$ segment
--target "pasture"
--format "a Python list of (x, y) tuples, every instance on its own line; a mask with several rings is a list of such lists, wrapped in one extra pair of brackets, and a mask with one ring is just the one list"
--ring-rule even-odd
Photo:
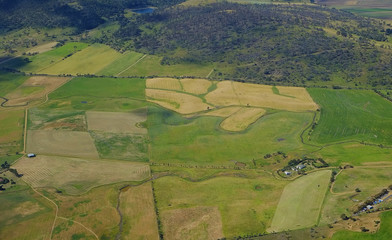
[(123, 112), (141, 108), (146, 106), (145, 99), (145, 79), (130, 79), (123, 78), (119, 79), (113, 78), (89, 78), (82, 77), (73, 79), (49, 95), (50, 100), (41, 108), (50, 109), (79, 110), (110, 111), (110, 112), (119, 111)]
[(154, 209), (154, 202), (151, 183), (150, 181), (139, 186), (130, 187), (123, 189), (120, 195), (120, 210), (123, 215), (123, 221), (124, 221), (122, 237), (121, 239), (129, 240), (138, 239), (158, 239), (158, 229), (156, 215)]
[(4, 163), (4, 161), (8, 161), (10, 163), (14, 161), (18, 157), (15, 153), (23, 150), (23, 134), (24, 114), (23, 110), (4, 110), (0, 112), (0, 164)]
[(27, 134), (27, 144), (26, 151), (35, 153), (40, 154), (46, 154), (64, 156), (89, 157), (87, 158), (99, 158), (98, 153), (94, 145), (93, 139), (91, 137), (88, 132), (82, 132), (59, 130), (29, 130)]
[[(3, 97), (10, 92), (14, 91), (16, 89), (28, 79), (30, 77), (19, 74), (4, 72), (1, 69), (0, 72), (0, 96)], [(0, 101), (3, 102), (2, 98)]]
[(144, 164), (119, 161), (91, 160), (40, 155), (33, 159), (23, 158), (14, 165), (18, 172), (24, 174), (23, 179), (35, 188), (55, 188), (64, 191), (69, 194), (75, 195), (84, 193), (95, 187), (108, 184), (130, 181), (140, 181), (148, 178), (150, 174), (148, 166)]
[(79, 52), (77, 52), (71, 56), (42, 70), (38, 71), (38, 73), (50, 74), (54, 75), (65, 74), (77, 75), (78, 74), (94, 74), (98, 72), (106, 67), (111, 63), (117, 59), (121, 57), (121, 53), (117, 52), (108, 46), (99, 44), (95, 44), (86, 48)]
[(390, 136), (392, 135), (392, 103), (369, 90), (343, 90), (317, 89), (308, 89), (312, 97), (321, 107), (321, 117), (311, 136), (312, 141), (322, 144), (350, 140), (355, 140), (387, 145), (392, 143)]
[(306, 176), (304, 176), (288, 184), (284, 189), (270, 227), (267, 232), (277, 232), (311, 227), (318, 224), (318, 220), (331, 175), (331, 171), (327, 170), (312, 173)]
[(3, 106), (22, 106), (26, 105), (31, 104), (38, 101), (44, 101), (47, 94), (53, 91), (70, 80), (70, 78), (62, 77), (46, 77), (36, 76), (30, 78), (17, 88), (13, 91), (4, 96), (9, 100)]
[(139, 59), (143, 57), (143, 55), (144, 54), (131, 51), (127, 51), (120, 56), (115, 60), (105, 67), (96, 73), (97, 75), (112, 76), (117, 76), (122, 72), (136, 63)]
[(265, 154), (279, 151), (290, 152), (294, 151), (299, 154), (306, 152), (309, 147), (302, 145), (298, 136), (303, 129), (312, 121), (312, 113), (304, 113), (280, 112), (266, 115), (258, 120), (249, 128), (243, 132), (239, 133), (234, 133), (220, 130), (221, 118), (208, 116), (189, 119), (185, 118), (178, 114), (161, 108), (153, 107), (149, 107), (148, 112), (148, 122), (149, 135), (151, 142), (150, 157), (150, 161), (160, 163), (166, 163), (166, 162), (190, 165), (214, 165), (233, 166), (235, 161), (252, 164), (252, 159), (261, 159)]
[(90, 111), (86, 112), (88, 128), (88, 130), (101, 131), (105, 132), (118, 133), (144, 134), (147, 134), (147, 129), (142, 127), (141, 128), (141, 123), (147, 121), (147, 116), (146, 109), (139, 109), (139, 110), (123, 113), (125, 112), (96, 112)]
[[(164, 238), (167, 234), (181, 237), (187, 235), (196, 238), (203, 238), (210, 233), (212, 238), (220, 235), (220, 227), (219, 214), (221, 217), (223, 235), (228, 238), (250, 234), (256, 234), (265, 232), (271, 221), (281, 193), (286, 182), (277, 180), (268, 174), (260, 172), (255, 178), (237, 177), (218, 177), (203, 181), (192, 182), (176, 177), (166, 177), (155, 180), (153, 185), (164, 231)], [(193, 224), (191, 220), (193, 216), (196, 221)], [(173, 216), (177, 219), (183, 219), (184, 221), (175, 220)], [(179, 226), (171, 225), (178, 222)], [(203, 211), (199, 212), (195, 209), (200, 209)], [(242, 174), (238, 170), (236, 174)]]
[(87, 131), (87, 123), (85, 115), (85, 112), (81, 111), (71, 111), (57, 110), (53, 109), (53, 110), (34, 108), (30, 108), (28, 112), (29, 116), (28, 117), (28, 130), (60, 130), (83, 131)]

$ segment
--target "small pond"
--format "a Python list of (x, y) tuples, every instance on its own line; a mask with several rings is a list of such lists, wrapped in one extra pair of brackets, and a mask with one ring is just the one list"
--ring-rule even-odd
[(146, 14), (151, 13), (155, 11), (155, 8), (149, 7), (146, 8), (132, 9), (131, 10), (132, 12), (142, 14)]

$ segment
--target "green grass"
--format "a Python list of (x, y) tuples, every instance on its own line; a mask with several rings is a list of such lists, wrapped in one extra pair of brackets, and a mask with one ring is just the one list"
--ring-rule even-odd
[[(191, 182), (175, 177), (167, 177), (159, 179), (154, 182), (154, 188), (159, 212), (162, 213), (167, 210), (195, 207), (202, 206), (218, 207), (222, 218), (223, 228), (224, 235), (228, 238), (241, 235), (263, 233), (271, 221), (277, 203), (282, 190), (286, 182), (277, 180), (265, 173), (259, 172), (258, 178), (252, 179), (229, 177), (220, 177), (200, 182)], [(242, 175), (241, 170), (235, 173)]]
[(319, 171), (300, 178), (292, 182), (285, 187), (281, 197), (275, 214), (269, 232), (276, 232), (310, 227), (318, 224), (318, 218), (329, 183), (331, 171), (326, 170), (324, 171)]
[(149, 55), (142, 60), (126, 71), (119, 75), (122, 76), (187, 76), (206, 77), (213, 68), (213, 66), (209, 64), (202, 65), (196, 64), (186, 64), (164, 65), (160, 64), (162, 57), (155, 56)]
[(349, 239), (362, 240), (387, 240), (391, 239), (392, 233), (392, 213), (390, 210), (389, 212), (385, 212), (381, 214), (381, 225), (380, 230), (376, 233), (375, 234), (365, 233), (353, 232), (345, 230), (344, 231), (340, 231), (333, 235), (333, 240), (345, 240)]
[(142, 53), (132, 52), (133, 51), (130, 51), (126, 52), (120, 57), (104, 68), (97, 73), (99, 75), (112, 76), (116, 76), (120, 73), (125, 70), (129, 67), (137, 62), (143, 55)]
[[(25, 81), (30, 77), (26, 76), (23, 76), (23, 75), (5, 72), (0, 70), (0, 96), (4, 97), (7, 94), (14, 90), (21, 85)], [(0, 100), (1, 102), (4, 100)]]
[(43, 108), (58, 109), (94, 110), (109, 111), (128, 111), (146, 106), (144, 89), (145, 87), (145, 79), (103, 78), (87, 78), (82, 77), (78, 78), (75, 78), (48, 96), (50, 100)]
[(17, 110), (13, 111), (4, 111), (0, 113), (0, 163), (7, 161), (10, 163), (16, 160), (19, 156), (16, 152), (22, 151), (23, 147), (23, 134), (24, 114), (24, 110)]
[[(148, 126), (151, 143), (151, 161), (161, 163), (175, 163), (199, 165), (217, 164), (227, 166), (233, 166), (235, 161), (243, 162), (249, 164), (254, 159), (262, 158), (265, 154), (281, 150), (285, 152), (294, 151), (302, 151), (304, 147), (301, 143), (298, 137), (301, 131), (312, 120), (312, 113), (306, 113), (278, 112), (263, 117), (245, 131), (240, 133), (232, 133), (220, 130), (219, 125), (223, 118), (215, 117), (201, 117), (193, 119), (188, 119), (170, 111), (155, 107), (150, 107), (148, 111)], [(285, 139), (279, 142), (278, 139)]]
[(311, 137), (313, 141), (322, 144), (340, 141), (351, 140), (363, 141), (381, 144), (392, 144), (392, 140), (390, 137), (392, 134), (392, 103), (373, 92), (368, 90), (341, 90), (319, 89), (312, 88), (308, 90), (312, 97), (321, 107), (321, 117)]
[(121, 54), (108, 46), (100, 44), (95, 44), (86, 48), (81, 51), (74, 54), (70, 57), (47, 68), (40, 71), (38, 73), (52, 74), (56, 75), (61, 74), (70, 74), (74, 75), (79, 74), (94, 74), (98, 72), (104, 68), (117, 59), (121, 57)]

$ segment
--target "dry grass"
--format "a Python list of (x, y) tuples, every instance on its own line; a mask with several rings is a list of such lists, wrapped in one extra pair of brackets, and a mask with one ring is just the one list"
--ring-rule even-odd
[(232, 105), (236, 106), (241, 105), (236, 94), (233, 89), (233, 82), (229, 81), (224, 81), (217, 83), (217, 89), (209, 93), (205, 96), (205, 99), (210, 103), (216, 106), (232, 106)]
[(201, 94), (205, 94), (207, 93), (209, 88), (212, 84), (212, 82), (204, 79), (181, 79), (180, 81), (183, 87), (184, 91), (193, 94), (197, 94), (197, 95)]
[(147, 117), (145, 109), (126, 113), (116, 112), (86, 112), (87, 117), (88, 129), (91, 130), (95, 130), (107, 132), (118, 133), (146, 134), (148, 129), (140, 127), (140, 123), (146, 121)]
[(276, 87), (278, 88), (280, 94), (285, 95), (292, 96), (305, 102), (311, 103), (314, 102), (310, 95), (305, 88), (299, 87), (289, 87), (280, 86)]
[(63, 190), (70, 194), (81, 194), (95, 187), (102, 185), (127, 181), (140, 181), (149, 177), (150, 174), (148, 165), (137, 163), (117, 161), (92, 160), (88, 160), (73, 158), (46, 156), (41, 156), (32, 159), (28, 158), (21, 158), (14, 166), (20, 173), (24, 174), (23, 179), (34, 187), (51, 187)]
[(146, 83), (146, 87), (149, 88), (157, 89), (176, 90), (181, 91), (182, 89), (181, 85), (178, 79), (170, 78), (154, 78), (150, 79), (147, 79)]
[(38, 53), (43, 53), (51, 50), (59, 43), (57, 42), (52, 42), (48, 43), (41, 45), (35, 47), (30, 49), (25, 53), (29, 54)]
[(159, 239), (158, 232), (158, 228), (154, 206), (153, 196), (151, 183), (149, 182), (136, 187), (131, 187), (127, 189), (121, 193), (120, 202), (120, 209), (123, 215), (124, 221), (124, 231), (122, 235), (122, 239)]
[(79, 239), (92, 240), (96, 239), (94, 235), (80, 225), (68, 220), (61, 219), (57, 219), (56, 221), (55, 230), (52, 238), (53, 240), (74, 239)]
[(89, 157), (94, 158), (99, 158), (94, 142), (90, 135), (86, 132), (67, 131), (63, 131), (29, 130), (27, 136), (27, 151), (30, 152), (42, 154), (50, 154), (64, 156)]
[(228, 117), (237, 112), (242, 108), (240, 107), (224, 107), (226, 108), (222, 108), (210, 111), (202, 115), (207, 116), (211, 116), (224, 117)]
[(224, 120), (220, 125), (223, 129), (230, 131), (242, 131), (246, 129), (253, 123), (259, 119), (259, 118), (265, 114), (266, 110), (259, 108), (243, 108), (238, 111)]
[(44, 100), (46, 95), (47, 94), (55, 90), (62, 85), (67, 82), (70, 78), (60, 77), (35, 76), (30, 78), (15, 90), (5, 96), (9, 101), (4, 106), (24, 105), (30, 102), (40, 100)]
[(150, 102), (156, 103), (164, 107), (182, 114), (189, 114), (198, 112), (205, 111), (209, 108), (211, 108), (211, 106), (203, 102), (202, 99), (188, 94), (162, 90), (152, 89), (146, 89), (146, 95), (149, 99)]
[(163, 228), (165, 239), (175, 240), (184, 239), (219, 239), (224, 237), (222, 229), (222, 222), (220, 214), (218, 207), (196, 207), (192, 208), (188, 208), (165, 211), (162, 214)]

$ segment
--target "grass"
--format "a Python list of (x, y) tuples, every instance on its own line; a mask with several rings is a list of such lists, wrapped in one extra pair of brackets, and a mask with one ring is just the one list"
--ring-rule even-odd
[(69, 111), (50, 109), (52, 110), (34, 108), (30, 108), (28, 112), (29, 113), (28, 124), (28, 130), (62, 130), (83, 131), (87, 131), (87, 124), (85, 115), (85, 111)]
[(76, 53), (69, 57), (45, 69), (39, 71), (39, 73), (51, 74), (55, 75), (62, 74), (69, 74), (73, 75), (82, 74), (94, 74), (100, 71), (106, 67), (111, 63), (117, 59), (121, 57), (121, 53), (117, 52), (108, 46), (100, 44), (95, 44), (86, 48), (81, 51)]
[[(258, 171), (258, 177), (253, 179), (230, 177), (220, 177), (200, 182), (191, 182), (175, 177), (167, 177), (158, 179), (154, 181), (154, 187), (158, 209), (160, 214), (177, 209), (187, 209), (195, 207), (218, 207), (222, 220), (224, 235), (228, 238), (241, 235), (261, 233), (265, 231), (273, 217), (274, 211), (285, 182), (279, 181), (267, 174)], [(167, 223), (163, 222), (163, 226), (167, 228), (172, 227)], [(194, 236), (198, 233), (190, 232), (189, 234)], [(238, 170), (236, 174), (242, 174)]]
[(385, 212), (381, 214), (381, 225), (380, 229), (377, 233), (373, 234), (365, 233), (353, 232), (345, 230), (344, 231), (340, 231), (335, 234), (334, 235), (332, 239), (335, 240), (344, 240), (348, 239), (365, 240), (387, 240), (391, 238), (392, 234), (392, 230), (390, 226), (392, 225), (392, 213), (390, 210), (389, 212)]
[(331, 171), (319, 171), (300, 178), (292, 182), (286, 186), (282, 194), (270, 228), (268, 232), (276, 232), (310, 227), (318, 224), (318, 219), (323, 202), (329, 183)]
[(119, 76), (187, 76), (206, 77), (213, 67), (211, 64), (202, 65), (196, 64), (185, 64), (165, 65), (161, 65), (162, 57), (150, 55), (148, 55), (141, 61), (121, 74)]
[(341, 90), (319, 89), (308, 89), (314, 100), (321, 106), (321, 117), (311, 137), (313, 141), (322, 144), (340, 141), (350, 140), (354, 140), (370, 142), (382, 144), (392, 144), (391, 136), (392, 132), (392, 103), (381, 97), (372, 91), (362, 90)]
[(120, 57), (104, 68), (98, 72), (96, 73), (99, 75), (112, 76), (116, 76), (123, 71), (129, 67), (137, 62), (143, 55), (142, 53), (133, 52), (131, 51), (126, 51), (128, 52), (123, 53), (121, 57)]
[(9, 164), (21, 156), (15, 153), (22, 151), (23, 147), (23, 134), (24, 114), (24, 110), (15, 110), (11, 111), (1, 111), (0, 114), (0, 162), (1, 164), (8, 160)]
[(78, 78), (75, 78), (48, 96), (50, 100), (43, 108), (56, 109), (64, 109), (108, 111), (127, 111), (140, 108), (146, 106), (144, 89), (145, 87), (145, 79), (107, 78), (89, 78), (82, 77)]
[[(249, 164), (254, 159), (262, 158), (265, 154), (281, 150), (285, 152), (294, 151), (302, 152), (304, 146), (301, 143), (298, 136), (302, 129), (312, 120), (312, 113), (302, 113), (280, 112), (267, 115), (262, 118), (245, 131), (240, 133), (232, 133), (219, 130), (219, 125), (222, 120), (217, 117), (201, 117), (189, 119), (183, 117), (178, 114), (156, 107), (150, 107), (148, 113), (148, 126), (151, 143), (150, 161), (161, 163), (177, 163), (191, 165), (214, 165), (233, 166), (233, 161), (237, 161)], [(284, 141), (278, 141), (278, 139), (284, 139)]]
[[(24, 75), (11, 73), (5, 72), (0, 70), (0, 96), (4, 97), (7, 94), (11, 92), (17, 88), (30, 77)], [(0, 100), (1, 102), (4, 100)]]

